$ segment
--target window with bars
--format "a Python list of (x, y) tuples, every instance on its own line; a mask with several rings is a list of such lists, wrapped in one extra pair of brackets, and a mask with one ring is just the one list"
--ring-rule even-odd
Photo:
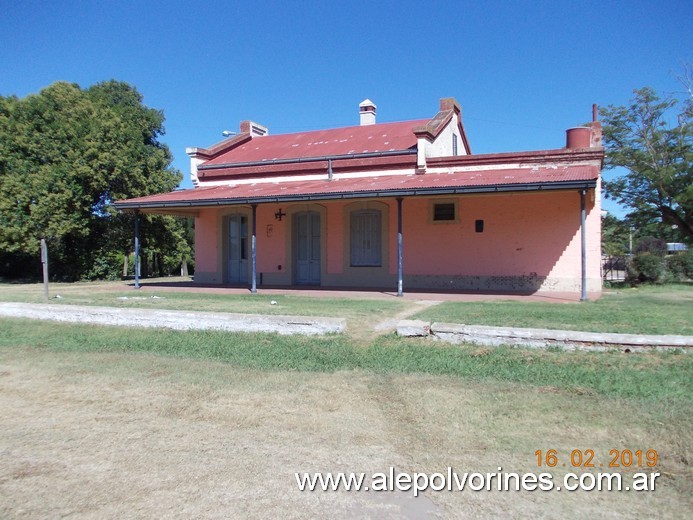
[(433, 203), (433, 222), (456, 221), (456, 212), (455, 203), (454, 202), (450, 203)]
[(382, 265), (381, 238), (381, 210), (370, 209), (351, 212), (351, 228), (351, 266), (362, 266), (379, 267)]

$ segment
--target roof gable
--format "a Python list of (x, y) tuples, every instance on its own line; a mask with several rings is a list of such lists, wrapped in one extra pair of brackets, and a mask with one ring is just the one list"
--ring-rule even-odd
[(461, 137), (465, 155), (471, 154), (471, 150), (465, 129), (462, 123), (461, 112), (461, 107), (457, 101), (453, 98), (442, 98), (440, 101), (440, 111), (431, 119), (424, 124), (412, 129), (418, 138), (422, 138), (431, 141), (435, 140), (456, 115), (457, 131)]

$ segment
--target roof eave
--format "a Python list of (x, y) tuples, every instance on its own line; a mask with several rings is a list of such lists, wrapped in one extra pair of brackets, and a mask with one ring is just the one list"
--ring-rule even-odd
[(367, 158), (394, 157), (404, 155), (415, 155), (417, 152), (416, 148), (406, 148), (408, 149), (371, 152), (320, 156), (256, 161), (230, 163), (208, 164), (203, 164), (198, 167), (198, 171), (202, 171), (262, 166), (278, 165), (299, 164), (314, 162), (320, 162), (332, 160), (336, 161)]
[(572, 149), (565, 148), (522, 152), (510, 152), (470, 155), (465, 155), (427, 158), (429, 167), (458, 166), (474, 166), (515, 163), (520, 164), (532, 164), (561, 161), (598, 161), (603, 162), (605, 152), (603, 147), (596, 147), (592, 148)]
[(403, 153), (398, 155), (362, 157), (350, 156), (339, 160), (332, 158), (318, 158), (314, 161), (289, 162), (281, 163), (253, 163), (249, 166), (243, 165), (237, 165), (230, 167), (206, 169), (199, 172), (199, 180), (204, 181), (235, 180), (246, 178), (264, 179), (270, 177), (281, 177), (288, 180), (293, 176), (311, 174), (328, 174), (330, 170), (337, 172), (352, 172), (376, 171), (380, 172), (410, 167), (414, 167), (416, 160), (414, 153)]
[(181, 201), (144, 202), (140, 203), (126, 201), (113, 203), (119, 211), (128, 211), (148, 209), (166, 209), (221, 206), (226, 205), (240, 205), (268, 203), (294, 202), (368, 198), (449, 195), (544, 191), (595, 189), (597, 184), (597, 179), (567, 181), (505, 184), (427, 188), (396, 189), (368, 191), (352, 191), (332, 193), (323, 193), (253, 197), (232, 198), (224, 197), (197, 200)]

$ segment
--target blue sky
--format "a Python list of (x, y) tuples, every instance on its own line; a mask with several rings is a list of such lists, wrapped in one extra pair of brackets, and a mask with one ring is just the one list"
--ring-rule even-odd
[[(634, 88), (650, 85), (662, 94), (682, 90), (675, 77), (684, 61), (693, 61), (693, 3), (689, 1), (408, 1), (220, 1), (197, 2), (132, 0), (72, 1), (0, 0), (0, 94), (24, 97), (62, 79), (85, 87), (112, 78), (136, 85), (148, 106), (165, 111), (166, 134), (162, 139), (174, 153), (174, 165), (185, 173), (184, 187), (190, 187), (186, 146), (208, 146), (220, 140), (222, 129), (237, 130), (239, 121), (250, 118), (269, 127), (271, 134), (358, 124), (358, 103), (368, 97), (378, 105), (378, 122), (426, 118), (436, 114), (440, 97), (455, 97), (462, 105), (464, 122), (474, 154), (563, 147), (565, 129), (591, 120), (591, 105), (627, 104)], [(606, 208), (622, 213), (609, 201)]]

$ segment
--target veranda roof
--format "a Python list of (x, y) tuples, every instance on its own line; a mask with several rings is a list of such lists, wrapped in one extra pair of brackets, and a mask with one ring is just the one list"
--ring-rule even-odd
[(355, 178), (341, 178), (293, 181), (245, 183), (193, 188), (115, 202), (117, 208), (123, 210), (152, 210), (168, 208), (181, 208), (278, 202), (386, 197), (480, 193), (582, 189), (595, 188), (599, 173), (599, 167), (590, 165), (545, 166), (508, 169), (504, 168), (443, 173), (386, 175)]

